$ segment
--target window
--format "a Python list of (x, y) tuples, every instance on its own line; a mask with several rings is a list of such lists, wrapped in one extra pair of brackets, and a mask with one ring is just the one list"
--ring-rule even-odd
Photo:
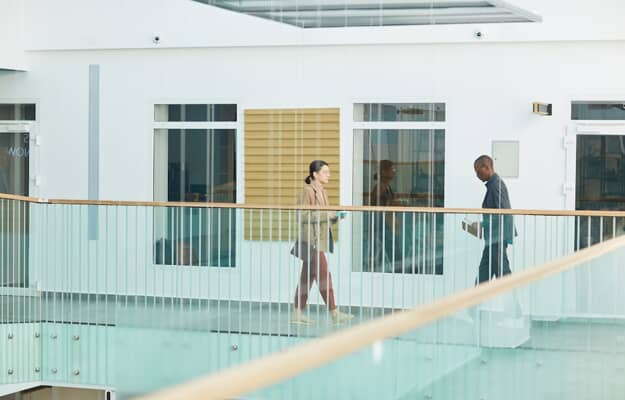
[(376, 121), (420, 121), (424, 122), (429, 121), (445, 121), (445, 103), (409, 103), (405, 104), (399, 103), (388, 103), (384, 104), (374, 103), (366, 103), (364, 104), (355, 104), (354, 109), (354, 121), (367, 121), (371, 122)]
[(28, 196), (29, 190), (29, 134), (25, 132), (23, 133), (6, 133), (0, 133), (0, 193)]
[[(621, 211), (625, 209), (625, 156), (625, 136), (610, 134), (581, 134), (577, 136), (576, 157), (576, 210), (616, 210)], [(601, 241), (625, 233), (625, 218), (594, 218), (580, 218), (576, 226), (575, 248), (584, 248)], [(571, 106), (571, 120), (625, 120), (625, 101), (572, 101)]]
[[(409, 206), (422, 207), (444, 207), (444, 195), (445, 129), (416, 129), (420, 126), (415, 123), (415, 129), (354, 129), (354, 187), (353, 198), (355, 204), (395, 207)], [(435, 274), (443, 274), (443, 252), (444, 222), (442, 214), (389, 212), (367, 212), (359, 219), (354, 219), (354, 251), (356, 263), (353, 268), (358, 271)], [(427, 122), (445, 118), (444, 104), (437, 103), (426, 106), (419, 104), (403, 104), (355, 105), (356, 114), (367, 106), (388, 113), (389, 118), (382, 118), (387, 121), (400, 110), (427, 110)], [(364, 114), (377, 119), (379, 114), (374, 114)]]
[(35, 104), (0, 104), (0, 121), (35, 121), (36, 114), (35, 110), (36, 110)]
[[(156, 201), (208, 202), (236, 203), (236, 128), (227, 128), (211, 129), (203, 126), (202, 128), (156, 128), (154, 138), (154, 196)], [(213, 208), (167, 207), (156, 210), (154, 223), (155, 229), (155, 264), (230, 267), (235, 266), (235, 214), (233, 209)], [(157, 121), (159, 112), (170, 111), (157, 105), (155, 115)], [(201, 105), (205, 109), (211, 110), (212, 105)]]
[[(0, 287), (28, 287), (29, 232), (28, 227), (30, 208), (26, 205), (17, 201), (2, 199), (0, 203)], [(25, 132), (0, 132), (0, 193), (29, 196), (29, 134)]]
[(625, 101), (603, 101), (599, 102), (583, 101), (575, 101), (571, 103), (571, 120), (625, 120)]
[[(625, 210), (625, 136), (613, 135), (578, 135), (577, 139), (576, 162), (576, 210)], [(583, 248), (609, 238), (614, 234), (619, 235), (624, 234), (625, 218), (585, 218), (581, 217), (576, 228), (578, 232), (576, 243), (576, 248)]]
[(184, 121), (193, 122), (232, 122), (237, 121), (237, 108), (236, 104), (160, 104), (155, 106), (155, 121), (160, 122), (180, 122)]

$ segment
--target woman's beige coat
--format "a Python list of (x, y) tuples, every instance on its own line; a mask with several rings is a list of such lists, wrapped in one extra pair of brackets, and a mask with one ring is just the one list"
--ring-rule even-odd
[[(332, 246), (330, 246), (330, 235), (329, 225), (338, 222), (335, 213), (326, 211), (302, 210), (298, 212), (299, 226), (298, 238), (300, 241), (307, 242), (319, 251), (327, 252), (332, 250)], [(316, 182), (312, 180), (311, 184), (306, 184), (298, 198), (298, 205), (307, 206), (318, 206), (322, 207), (329, 206), (328, 195), (324, 188)]]

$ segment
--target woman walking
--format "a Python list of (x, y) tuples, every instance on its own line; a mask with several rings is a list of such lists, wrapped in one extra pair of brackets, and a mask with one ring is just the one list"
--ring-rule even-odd
[[(353, 318), (353, 315), (341, 312), (336, 307), (331, 275), (329, 271), (325, 252), (332, 252), (334, 245), (330, 228), (330, 224), (334, 224), (345, 215), (340, 212), (336, 213), (320, 211), (302, 211), (300, 221), (298, 240), (290, 253), (303, 260), (299, 283), (295, 293), (294, 308), (291, 318), (291, 323), (302, 324), (311, 324), (315, 321), (308, 318), (305, 312), (309, 292), (313, 283), (317, 281), (320, 293), (327, 306), (333, 321), (337, 323), (346, 322)], [(306, 184), (298, 199), (298, 204), (304, 206), (316, 206), (325, 207), (329, 206), (328, 196), (324, 186), (329, 182), (330, 172), (328, 164), (322, 160), (313, 160), (309, 166), (309, 174), (305, 180)]]

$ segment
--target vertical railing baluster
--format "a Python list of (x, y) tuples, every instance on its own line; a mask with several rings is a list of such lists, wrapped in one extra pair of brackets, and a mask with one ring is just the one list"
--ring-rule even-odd
[[(222, 303), (221, 292), (222, 276), (222, 272), (221, 235), (221, 220), (222, 208), (210, 208), (216, 215), (217, 223), (216, 230), (217, 234), (215, 239), (216, 241), (216, 251), (217, 285), (216, 290), (217, 312), (217, 329), (221, 338), (222, 333), (223, 329), (221, 325), (221, 307)], [(220, 361), (220, 367), (221, 365), (221, 359)]]
[(276, 336), (274, 344), (274, 350), (281, 350), (283, 346), (282, 338), (285, 332), (282, 323), (282, 312), (283, 286), (282, 282), (283, 274), (287, 274), (288, 268), (284, 264), (286, 259), (286, 255), (283, 251), (285, 240), (283, 233), (284, 225), (284, 214), (285, 210), (281, 208), (275, 208), (276, 217), (275, 215), (277, 225), (275, 228), (277, 233), (276, 242), (272, 248), (274, 253), (274, 260), (272, 263), (271, 268), (277, 268), (278, 272), (276, 279), (276, 287), (274, 295), (274, 300), (278, 310), (274, 310), (276, 315), (276, 323), (271, 323), (274, 329), (271, 333)]
[[(263, 208), (258, 210), (259, 216), (259, 235), (257, 244), (259, 244), (258, 249), (258, 254), (257, 261), (254, 266), (255, 272), (258, 277), (258, 293), (256, 303), (258, 310), (257, 316), (258, 318), (258, 333), (261, 334), (263, 327), (263, 302), (264, 298), (263, 287), (262, 261), (264, 258), (263, 254), (264, 250), (262, 245), (264, 238), (264, 226), (265, 228), (264, 219), (265, 217)], [(262, 345), (260, 340), (259, 343), (259, 354), (262, 354)]]
[[(613, 259), (613, 263), (614, 279), (612, 280), (613, 284), (612, 299), (612, 312), (615, 317), (621, 316), (622, 317), (619, 313), (617, 308), (618, 300), (617, 296), (619, 291), (618, 286), (621, 282), (620, 278), (618, 258), (615, 253), (615, 255)], [(617, 238), (616, 231), (616, 218), (614, 215), (612, 218), (612, 238)]]
[(382, 212), (382, 219), (380, 228), (382, 236), (381, 244), (381, 264), (379, 267), (380, 277), (379, 281), (380, 288), (379, 286), (380, 298), (381, 300), (379, 305), (372, 304), (372, 312), (371, 319), (376, 318), (376, 314), (373, 313), (374, 309), (379, 309), (380, 307), (383, 312), (384, 302), (384, 275), (386, 272), (386, 256), (387, 258), (386, 249), (386, 230), (387, 232), (386, 226), (387, 222), (386, 220), (387, 216), (387, 212)]
[(592, 245), (592, 235), (591, 231), (592, 221), (592, 216), (588, 215), (590, 216), (587, 216), (587, 237), (586, 246), (584, 247), (588, 247)]
[[(354, 213), (360, 213), (360, 236), (357, 240), (361, 238), (363, 242), (367, 242), (367, 246), (361, 252), (363, 255), (359, 270), (360, 272), (360, 294), (358, 303), (359, 309), (359, 316), (360, 321), (363, 321), (364, 304), (364, 284), (365, 286), (364, 278), (365, 272), (368, 272), (370, 277), (373, 270), (372, 260), (373, 250), (373, 227), (372, 223), (374, 211), (357, 211)], [(365, 233), (365, 225), (370, 229)]]
[[(287, 289), (287, 308), (286, 318), (287, 330), (287, 337), (291, 337), (292, 333), (292, 329), (291, 325), (290, 320), (293, 310), (295, 303), (291, 304), (290, 296), (291, 292), (289, 292), (290, 288), (290, 282), (295, 282), (294, 276), (299, 272), (294, 268), (286, 268), (289, 272), (287, 282), (285, 286)], [(295, 239), (293, 238), (294, 220), (297, 221), (299, 213), (295, 210), (288, 210), (288, 216), (287, 233), (288, 241), (289, 245), (297, 246), (297, 233)], [(295, 232), (299, 232), (300, 228), (298, 224), (295, 228)], [(290, 258), (287, 264), (292, 263)], [(293, 214), (296, 213), (295, 218), (294, 218)]]
[[(11, 259), (11, 277), (7, 286), (10, 289), (16, 289), (16, 282), (18, 279), (19, 260), (18, 253), (16, 250), (18, 243), (16, 236), (19, 231), (19, 215), (18, 217), (19, 210), (17, 206), (18, 200), (11, 200), (12, 210), (11, 216), (12, 224), (10, 231), (11, 243), (11, 249), (10, 253)], [(11, 315), (9, 321), (11, 329), (17, 329), (16, 317), (19, 307), (19, 302), (16, 295), (10, 297), (12, 306)], [(15, 351), (11, 351), (12, 359), (11, 364), (15, 369), (19, 368), (19, 356)], [(12, 375), (10, 381), (13, 382), (17, 381), (15, 375)], [(16, 330), (15, 334), (20, 334)]]
[[(406, 258), (408, 249), (406, 244), (407, 240), (406, 229), (406, 216), (407, 212), (402, 212), (402, 218), (401, 247), (402, 248), (401, 255), (401, 272), (400, 276), (401, 282), (401, 309), (406, 309), (405, 298), (405, 292), (406, 270)], [(395, 303), (395, 294), (393, 297), (393, 303)], [(395, 308), (395, 304), (393, 304), (393, 309)]]
[[(330, 258), (329, 247), (331, 231), (331, 224), (329, 212), (325, 211), (323, 214), (327, 229), (328, 230), (322, 233), (326, 236), (326, 243), (328, 243), (328, 251), (326, 251), (326, 258), (327, 264), (325, 280), (325, 288), (323, 288), (327, 293), (329, 286), (329, 280), (330, 272), (329, 265), (330, 267), (329, 258)], [(329, 315), (329, 307), (324, 301), (323, 296), (319, 296), (322, 297), (321, 301), (324, 303), (322, 308), (325, 312), (325, 316), (328, 317)], [(321, 292), (322, 286), (320, 283), (321, 279), (321, 271), (319, 270), (317, 277), (317, 281), (319, 289), (319, 292)]]
[(251, 334), (252, 321), (253, 309), (252, 311), (253, 275), (253, 268), (254, 254), (252, 242), (254, 235), (253, 227), (254, 223), (254, 209), (248, 209), (249, 215), (249, 241), (250, 241), (247, 245), (249, 249), (249, 254), (248, 277), (248, 293), (247, 297), (248, 305), (248, 333)]
[(423, 218), (422, 219), (421, 235), (422, 239), (421, 249), (422, 253), (422, 260), (420, 270), (423, 278), (419, 280), (420, 282), (419, 297), (418, 304), (423, 304), (426, 299), (426, 287), (425, 280), (428, 274), (427, 248), (427, 217), (426, 213), (422, 212), (421, 214)]
[(272, 291), (272, 285), (273, 277), (271, 274), (273, 270), (274, 263), (273, 254), (274, 239), (273, 234), (273, 209), (269, 209), (269, 239), (268, 237), (269, 242), (267, 248), (269, 251), (268, 257), (263, 257), (263, 260), (267, 259), (268, 261), (263, 270), (269, 271), (268, 290), (268, 297), (267, 295), (269, 310), (268, 310), (267, 333), (270, 340), (270, 344), (273, 337), (273, 333), (271, 328), (272, 314), (273, 316), (272, 310), (275, 291)]
[(228, 270), (227, 276), (228, 282), (228, 317), (227, 326), (228, 338), (231, 339), (232, 325), (232, 275), (233, 267), (238, 267), (241, 263), (236, 263), (239, 265), (233, 265), (232, 253), (233, 249), (232, 237), (235, 227), (233, 224), (233, 211), (236, 211), (236, 209), (228, 208), (228, 266), (227, 264)]
[(431, 240), (432, 245), (431, 252), (432, 265), (431, 272), (431, 283), (432, 292), (431, 301), (435, 300), (437, 295), (436, 290), (436, 286), (435, 281), (437, 265), (437, 240), (436, 242), (437, 234), (437, 222), (435, 213), (427, 213), (431, 221), (432, 227), (431, 231), (432, 235)]
[(599, 243), (602, 243), (603, 241), (603, 233), (604, 229), (603, 222), (603, 216), (599, 216)]

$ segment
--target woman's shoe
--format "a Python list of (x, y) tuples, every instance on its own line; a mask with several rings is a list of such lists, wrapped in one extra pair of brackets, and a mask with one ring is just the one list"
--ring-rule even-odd
[(339, 309), (335, 309), (331, 311), (330, 311), (332, 319), (335, 324), (339, 324), (341, 323), (350, 321), (354, 316), (354, 315), (348, 313), (344, 313), (338, 310)]
[(307, 317), (305, 313), (301, 310), (297, 309), (294, 309), (291, 315), (290, 322), (294, 324), (309, 325), (311, 325), (315, 323), (315, 321)]

